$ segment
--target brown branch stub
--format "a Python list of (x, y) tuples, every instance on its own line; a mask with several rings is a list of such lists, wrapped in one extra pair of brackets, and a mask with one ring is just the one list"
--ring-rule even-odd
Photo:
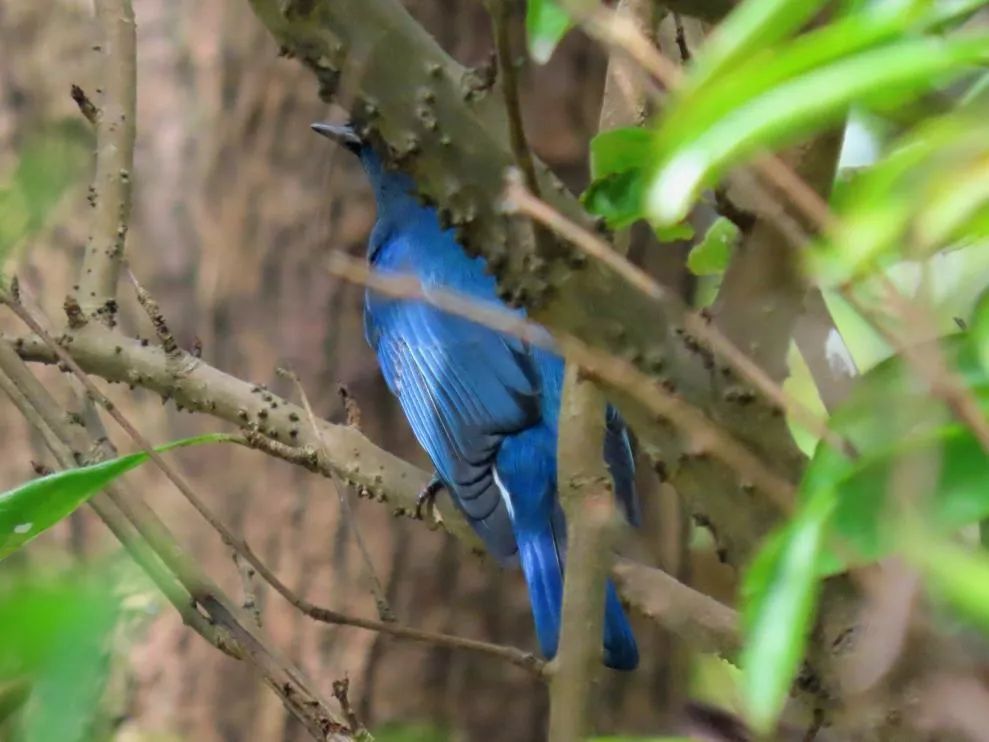
[(71, 294), (67, 294), (64, 300), (63, 307), (66, 316), (68, 328), (74, 330), (84, 327), (88, 321), (78, 302), (77, 298)]
[(355, 428), (360, 429), (362, 416), (360, 407), (356, 399), (350, 392), (348, 387), (341, 382), (338, 386), (338, 393), (344, 406), (347, 425)]
[(367, 730), (359, 720), (349, 700), (349, 677), (345, 676), (341, 679), (334, 680), (332, 684), (333, 695), (337, 700), (346, 719), (348, 724), (350, 733), (357, 739), (367, 736)]
[(77, 105), (80, 111), (90, 124), (96, 127), (99, 116), (99, 111), (85, 92), (78, 84), (72, 84), (70, 91), (70, 95)]
[(96, 134), (96, 166), (91, 191), (94, 208), (93, 225), (83, 258), (76, 297), (85, 316), (98, 319), (111, 328), (116, 322), (116, 289), (131, 210), (131, 178), (136, 127), (136, 28), (131, 0), (96, 0), (96, 14), (102, 34), (101, 43), (96, 47), (101, 56), (100, 75), (100, 102), (95, 120)]
[(128, 277), (134, 288), (139, 303), (149, 319), (166, 355), (170, 358), (175, 359), (181, 357), (182, 351), (177, 344), (161, 309), (157, 302), (137, 279), (133, 272), (127, 269)]

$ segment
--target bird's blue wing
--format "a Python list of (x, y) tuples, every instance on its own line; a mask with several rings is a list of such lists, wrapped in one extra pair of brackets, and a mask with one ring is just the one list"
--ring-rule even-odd
[(641, 513), (635, 486), (635, 465), (626, 425), (615, 407), (609, 404), (606, 411), (606, 424), (604, 446), (604, 458), (614, 483), (614, 490), (618, 506), (629, 523), (633, 526), (639, 526), (641, 521)]
[(539, 422), (539, 382), (528, 348), (522, 343), (418, 301), (388, 299), (369, 293), (365, 309), (366, 332), (389, 388), (396, 395), (414, 432), (461, 510), (492, 552), (503, 559), (517, 551), (510, 516), (494, 478), (494, 461), (503, 438)]

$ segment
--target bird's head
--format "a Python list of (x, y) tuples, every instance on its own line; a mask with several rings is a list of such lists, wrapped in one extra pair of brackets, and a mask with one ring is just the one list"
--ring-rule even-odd
[(319, 122), (311, 124), (311, 128), (317, 133), (343, 146), (354, 154), (360, 156), (365, 146), (365, 142), (358, 134), (352, 126), (345, 124), (334, 124)]
[(354, 127), (346, 124), (334, 124), (318, 122), (310, 125), (313, 130), (339, 144), (358, 156), (373, 188), (378, 206), (379, 218), (394, 216), (397, 212), (420, 207), (415, 197), (415, 184), (409, 176), (397, 170), (387, 169), (372, 145), (358, 133)]

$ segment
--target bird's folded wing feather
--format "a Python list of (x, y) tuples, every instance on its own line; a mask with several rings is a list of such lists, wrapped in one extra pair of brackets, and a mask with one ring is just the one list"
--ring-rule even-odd
[(366, 317), (368, 339), (377, 352), (382, 372), (392, 392), (396, 395), (420, 444), (424, 447), (461, 510), (492, 552), (504, 559), (516, 551), (510, 516), (494, 479), (494, 461), (503, 438), (539, 422), (539, 384), (529, 349), (521, 342), (419, 302), (370, 297)]

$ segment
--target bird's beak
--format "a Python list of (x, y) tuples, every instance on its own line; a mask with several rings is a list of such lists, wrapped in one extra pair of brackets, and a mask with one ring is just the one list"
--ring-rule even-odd
[(330, 139), (345, 147), (353, 152), (358, 152), (363, 143), (353, 128), (347, 125), (341, 125), (317, 122), (310, 125), (311, 127), (317, 133)]

